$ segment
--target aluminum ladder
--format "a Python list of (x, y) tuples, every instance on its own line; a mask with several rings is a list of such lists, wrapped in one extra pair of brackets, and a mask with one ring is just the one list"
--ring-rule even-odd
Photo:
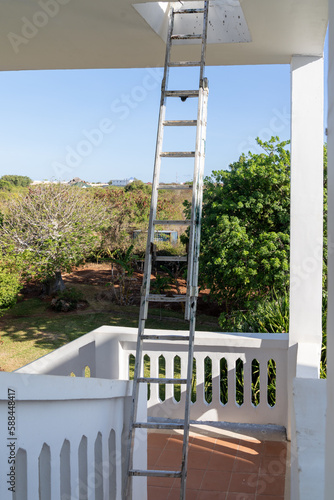
[[(196, 8), (182, 7), (176, 11), (172, 6), (169, 13), (169, 22), (163, 78), (161, 88), (161, 96), (150, 212), (142, 289), (133, 384), (132, 405), (131, 409), (126, 466), (128, 473), (125, 489), (125, 498), (131, 500), (131, 480), (132, 476), (173, 477), (181, 478), (180, 500), (185, 500), (188, 456), (192, 374), (196, 312), (198, 289), (198, 271), (204, 164), (205, 154), (208, 88), (207, 80), (204, 75), (208, 22), (209, 2), (204, 0), (201, 8), (197, 7), (200, 2), (196, 1)], [(137, 470), (133, 468), (133, 445), (135, 430), (139, 428), (154, 429), (183, 429), (182, 461), (179, 470), (170, 471), (154, 470)], [(168, 185), (160, 184), (161, 158), (194, 158), (191, 220), (156, 220), (159, 189), (186, 189), (183, 185)], [(182, 423), (170, 420), (166, 422), (137, 422), (138, 384), (186, 384), (184, 420)], [(158, 341), (160, 340), (188, 342), (187, 378), (144, 378), (143, 345), (145, 341)], [(149, 302), (183, 302), (185, 306), (185, 319), (189, 321), (189, 335), (145, 335), (145, 325)], [(150, 283), (153, 260), (158, 261), (187, 261), (187, 293), (183, 295), (150, 294)], [(154, 256), (154, 237), (155, 227), (161, 225), (189, 225), (189, 242), (187, 256), (173, 257)], [(164, 127), (187, 127), (196, 127), (196, 136), (195, 151), (163, 152)], [(169, 69), (173, 67), (186, 68), (192, 66), (199, 66), (199, 88), (195, 90), (168, 90)], [(197, 120), (165, 120), (168, 98), (180, 98), (183, 102), (188, 98), (198, 98)], [(200, 61), (189, 61), (171, 62), (171, 51), (174, 41), (200, 39), (201, 49)], [(181, 15), (192, 15), (203, 16), (202, 29), (201, 34), (174, 34), (174, 19)], [(191, 6), (192, 2), (186, 1), (187, 6)]]

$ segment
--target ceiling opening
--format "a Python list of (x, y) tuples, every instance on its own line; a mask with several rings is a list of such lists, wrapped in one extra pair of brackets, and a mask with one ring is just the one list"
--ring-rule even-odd
[[(251, 42), (251, 36), (239, 0), (211, 0), (209, 6), (208, 30), (207, 43), (211, 44), (228, 43), (244, 43)], [(133, 6), (157, 34), (166, 42), (168, 27), (168, 12), (171, 5), (176, 11), (187, 7), (188, 2), (177, 1), (179, 2), (150, 2), (133, 4)], [(199, 14), (176, 15), (174, 25), (174, 33), (186, 34), (201, 33), (203, 16)], [(182, 41), (181, 40), (174, 43), (182, 44), (191, 43), (191, 44), (200, 43), (200, 40)], [(199, 8), (203, 6), (203, 2), (191, 2), (191, 8)]]

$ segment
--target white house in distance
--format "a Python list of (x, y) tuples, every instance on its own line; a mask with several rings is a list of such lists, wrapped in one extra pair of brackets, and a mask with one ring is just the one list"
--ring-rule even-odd
[[(257, 360), (268, 351), (276, 358), (281, 379), (276, 381), (284, 396), (273, 413), (262, 403), (256, 408), (217, 407), (209, 409), (200, 402), (194, 410), (195, 418), (265, 425), (271, 423), (284, 426), (291, 444), (290, 490), (285, 495), (293, 500), (333, 499), (334, 486), (334, 325), (334, 256), (332, 250), (334, 235), (334, 0), (211, 0), (210, 5), (211, 16), (206, 61), (208, 65), (238, 65), (289, 64), (291, 69), (291, 243), (290, 332), (279, 337), (252, 334), (240, 336), (199, 335), (198, 345), (220, 354), (228, 346), (229, 352), (248, 359), (256, 349)], [(87, 455), (109, 462), (112, 450), (122, 453), (121, 436), (126, 423), (129, 395), (126, 360), (133, 349), (135, 333), (126, 329), (115, 330), (105, 327), (84, 337), (74, 344), (13, 374), (0, 373), (0, 420), (1, 444), (8, 438), (3, 418), (11, 391), (16, 390), (18, 408), (27, 415), (21, 423), (21, 444), (16, 456), (20, 478), (21, 498), (37, 499), (37, 492), (55, 491), (53, 498), (59, 498), (59, 483), (65, 492), (72, 478), (87, 474)], [(117, 0), (24, 0), (12, 0), (1, 4), (0, 33), (0, 71), (93, 68), (147, 68), (147, 85), (157, 77), (152, 68), (164, 65), (168, 2)], [(328, 128), (328, 258), (329, 262), (328, 329), (328, 381), (319, 380), (319, 365), (321, 346), (322, 293), (324, 86), (323, 50), (329, 18)], [(61, 478), (56, 485), (51, 485), (51, 457), (55, 449), (61, 463), (52, 464), (52, 472)], [(91, 378), (64, 378), (72, 371), (81, 375), (86, 365), (91, 368)], [(145, 481), (138, 480), (135, 497), (145, 499)], [(0, 454), (0, 475), (9, 468), (2, 448)], [(122, 473), (120, 464), (112, 469), (118, 484)], [(0, 498), (6, 498), (7, 488), (0, 479)], [(81, 422), (80, 428), (68, 419), (69, 411)], [(78, 450), (79, 464), (73, 463), (70, 451)], [(179, 61), (186, 50), (182, 42), (177, 48)], [(32, 431), (29, 421), (37, 422), (38, 432)], [(147, 411), (155, 410), (159, 402), (153, 402)], [(106, 439), (108, 443), (109, 454), (102, 445)], [(113, 415), (112, 425), (104, 416)], [(122, 498), (118, 489), (113, 498)], [(197, 52), (195, 45), (186, 52)], [(87, 418), (79, 419), (84, 410)], [(71, 462), (71, 478), (67, 471)], [(144, 398), (142, 412), (146, 411)], [(94, 436), (94, 446), (89, 436)]]
[(110, 179), (109, 184), (113, 186), (124, 187), (130, 184), (134, 181), (134, 178), (132, 176), (131, 178), (125, 179), (119, 179), (111, 180)]

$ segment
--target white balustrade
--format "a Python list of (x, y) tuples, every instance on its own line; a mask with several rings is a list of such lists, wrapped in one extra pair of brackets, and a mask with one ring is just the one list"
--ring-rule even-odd
[[(11, 500), (66, 500), (74, 498), (78, 500), (120, 500), (122, 496), (122, 485), (125, 475), (124, 464), (132, 385), (129, 381), (130, 360), (135, 354), (137, 330), (133, 328), (103, 326), (12, 373), (0, 373), (0, 442), (5, 449), (0, 454), (0, 498)], [(195, 374), (194, 389), (196, 395), (191, 406), (191, 420), (203, 422), (225, 422), (245, 424), (270, 424), (287, 427), (287, 381), (288, 334), (237, 334), (197, 332), (194, 349)], [(176, 372), (183, 378), (186, 376), (187, 342), (163, 341), (144, 342), (145, 372), (149, 369), (151, 377), (174, 377)], [(184, 386), (178, 388), (167, 384), (163, 393), (156, 384), (150, 384), (148, 401), (146, 388), (143, 384), (140, 395), (140, 420), (151, 418), (183, 418)], [(147, 452), (146, 430), (138, 429), (136, 433), (134, 463), (135, 468), (146, 468)], [(8, 435), (8, 389), (15, 391), (15, 436)], [(17, 487), (15, 494), (8, 490), (7, 476), (11, 471), (8, 461), (10, 450), (6, 443), (12, 444), (15, 451), (15, 483)], [(134, 500), (146, 500), (146, 477), (134, 478)], [(268, 402), (268, 363), (275, 364), (275, 385), (274, 404)], [(148, 330), (147, 333), (163, 335), (171, 332), (164, 330)], [(258, 398), (254, 399), (255, 388)]]
[[(197, 332), (195, 338), (194, 357), (196, 364), (196, 400), (191, 406), (191, 419), (198, 421), (221, 421), (234, 423), (287, 425), (287, 368), (288, 334), (241, 334), (202, 332)], [(115, 379), (129, 379), (129, 357), (135, 354), (137, 330), (132, 328), (103, 326), (20, 369), (18, 373), (35, 373), (84, 376), (88, 366), (92, 377)], [(180, 358), (181, 376), (186, 377), (185, 369), (187, 360), (187, 342), (171, 341), (149, 342), (145, 341), (144, 355), (149, 357), (150, 377), (159, 377), (159, 356), (163, 357), (165, 364), (167, 377), (173, 377), (175, 355)], [(148, 405), (148, 417), (169, 418), (182, 418), (185, 386), (181, 387), (181, 401), (177, 401), (174, 396), (174, 387), (166, 385), (164, 402), (160, 399), (158, 386), (151, 384)], [(275, 403), (272, 407), (268, 402), (268, 363), (274, 363), (276, 368), (274, 381), (276, 385)], [(259, 383), (259, 403), (255, 404), (252, 394), (252, 365), (255, 359), (259, 368), (259, 381), (255, 375), (253, 381)], [(147, 333), (162, 335), (171, 333), (165, 330), (147, 330)], [(208, 385), (212, 385), (212, 391), (204, 392)], [(243, 401), (240, 400), (240, 394), (243, 390)], [(243, 371), (243, 382), (239, 380)], [(211, 401), (206, 400), (211, 393)], [(237, 384), (239, 397), (236, 396)]]

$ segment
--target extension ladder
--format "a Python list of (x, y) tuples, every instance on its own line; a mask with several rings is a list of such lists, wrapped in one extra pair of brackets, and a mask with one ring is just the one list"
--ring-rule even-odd
[[(128, 441), (127, 458), (127, 468), (128, 474), (125, 495), (126, 499), (131, 499), (131, 480), (133, 476), (174, 477), (181, 479), (180, 500), (186, 499), (186, 486), (189, 438), (189, 429), (194, 342), (196, 310), (198, 291), (198, 267), (200, 240), (200, 234), (206, 131), (208, 88), (207, 80), (204, 76), (209, 2), (203, 0), (203, 8), (197, 8), (198, 0), (195, 8), (181, 8), (177, 11), (172, 7), (169, 13), (169, 22), (163, 79), (161, 89), (161, 96), (150, 212), (141, 299), (138, 334), (134, 373), (132, 403)], [(157, 429), (183, 429), (182, 461), (179, 470), (170, 471), (154, 470), (134, 470), (133, 465), (133, 446), (134, 434), (136, 428)], [(183, 185), (160, 184), (161, 158), (194, 158), (191, 216), (190, 220), (156, 220), (159, 189), (186, 189)], [(138, 384), (186, 384), (184, 422), (174, 422), (170, 419), (166, 422), (137, 422)], [(160, 341), (158, 340), (180, 341), (189, 342), (188, 355), (187, 378), (154, 378), (144, 377), (143, 356), (143, 345), (145, 341)], [(145, 335), (145, 325), (149, 302), (183, 302), (185, 306), (185, 319), (189, 321), (189, 335)], [(150, 284), (153, 259), (157, 261), (187, 261), (187, 293), (183, 295), (150, 294)], [(189, 242), (187, 256), (173, 257), (154, 256), (154, 237), (155, 227), (161, 225), (189, 225)], [(195, 151), (163, 152), (164, 127), (196, 127), (196, 138)], [(187, 68), (192, 66), (199, 66), (199, 88), (195, 90), (168, 90), (168, 76), (171, 67)], [(197, 120), (165, 120), (167, 98), (176, 98), (184, 101), (188, 98), (198, 98)], [(201, 54), (200, 61), (189, 61), (171, 62), (171, 49), (175, 40), (201, 39)], [(202, 34), (174, 34), (174, 19), (181, 15), (203, 15)]]

